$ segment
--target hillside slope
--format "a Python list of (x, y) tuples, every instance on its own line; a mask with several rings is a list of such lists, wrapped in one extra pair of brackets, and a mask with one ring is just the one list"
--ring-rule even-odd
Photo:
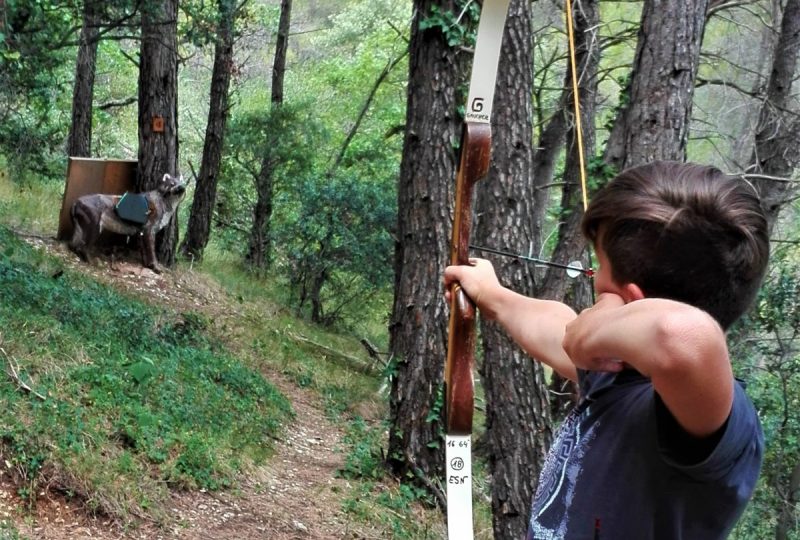
[[(356, 519), (344, 509), (353, 503), (354, 481), (344, 480), (339, 473), (345, 465), (345, 424), (331, 420), (330, 406), (316, 390), (298, 385), (298, 376), (294, 368), (280, 369), (273, 363), (258, 364), (258, 371), (290, 401), (294, 414), (274, 438), (273, 454), (263, 463), (246, 465), (229, 488), (219, 490), (172, 486), (158, 511), (127, 519), (94, 510), (87, 502), (87, 496), (64, 488), (68, 483), (53, 481), (48, 485), (36, 485), (37, 493), (22, 500), (20, 479), (7, 445), (4, 451), (5, 468), (0, 467), (0, 536), (6, 531), (8, 537), (60, 539), (123, 539), (166, 538), (193, 539), (388, 538), (390, 522), (384, 519)], [(206, 275), (188, 268), (157, 275), (130, 261), (106, 262), (90, 267), (78, 261), (64, 246), (50, 238), (29, 234), (20, 236), (38, 251), (54, 258), (46, 266), (56, 275), (62, 272), (79, 272), (115, 289), (123, 295), (139, 299), (175, 315), (194, 313), (211, 323), (210, 331), (224, 338), (230, 351), (242, 352), (251, 348), (252, 336), (242, 329), (250, 328), (254, 319), (270, 316), (270, 308), (233, 297)], [(437, 516), (409, 507), (409, 516), (399, 516), (401, 522), (432, 523), (412, 533), (415, 538), (440, 538)], [(388, 491), (393, 487), (370, 484), (366, 489)], [(16, 355), (8, 355), (8, 362), (20, 362)]]

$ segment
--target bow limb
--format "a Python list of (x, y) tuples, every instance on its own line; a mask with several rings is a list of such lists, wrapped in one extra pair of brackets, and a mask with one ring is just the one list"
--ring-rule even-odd
[[(448, 355), (445, 370), (446, 395), (445, 400), (446, 423), (447, 433), (451, 435), (470, 435), (472, 428), (474, 386), (472, 373), (476, 335), (475, 328), (476, 310), (474, 305), (457, 283), (451, 287), (451, 305), (448, 340)], [(464, 132), (461, 158), (457, 176), (455, 210), (451, 246), (451, 264), (469, 264), (469, 243), (471, 224), (471, 211), (474, 185), (488, 173), (491, 150), (491, 125), (483, 123), (466, 122)]]
[[(453, 284), (451, 290), (451, 307), (448, 342), (448, 353), (445, 371), (446, 463), (448, 534), (449, 540), (469, 540), (473, 538), (472, 514), (471, 437), (474, 402), (474, 388), (473, 371), (476, 336), (476, 308), (458, 284)], [(484, 0), (476, 43), (456, 184), (456, 196), (451, 247), (451, 264), (468, 264), (473, 191), (477, 182), (486, 176), (489, 170), (491, 151), (491, 115), (503, 30), (510, 0)]]
[[(451, 286), (451, 299), (447, 359), (445, 370), (446, 464), (448, 535), (449, 540), (469, 540), (473, 539), (472, 522), (471, 436), (474, 404), (474, 386), (473, 371), (476, 336), (476, 307), (457, 283)], [(471, 204), (474, 185), (488, 173), (491, 145), (491, 129), (489, 124), (467, 122), (464, 130), (461, 159), (457, 176), (456, 199), (451, 247), (451, 264), (469, 264), (469, 239), (471, 224)]]
[[(448, 536), (450, 540), (469, 540), (473, 539), (472, 520), (471, 437), (474, 403), (474, 386), (473, 371), (476, 336), (476, 306), (457, 283), (451, 286), (451, 299), (448, 341), (448, 352), (445, 370), (446, 462)], [(491, 148), (491, 124), (467, 122), (464, 129), (461, 158), (457, 176), (455, 209), (451, 247), (451, 264), (469, 264), (469, 240), (471, 224), (471, 204), (475, 184), (488, 173)]]

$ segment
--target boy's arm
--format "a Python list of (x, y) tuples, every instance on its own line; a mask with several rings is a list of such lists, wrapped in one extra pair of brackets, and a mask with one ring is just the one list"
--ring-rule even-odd
[(451, 266), (446, 269), (444, 277), (449, 296), (449, 285), (454, 282), (458, 282), (470, 298), (475, 302), (483, 317), (497, 321), (506, 331), (529, 355), (551, 367), (563, 377), (573, 380), (578, 380), (575, 366), (565, 352), (562, 345), (566, 325), (577, 317), (575, 312), (563, 303), (530, 298), (507, 289), (498, 282), (491, 263), (482, 259), (472, 259), (473, 266)]
[(602, 295), (596, 305), (584, 312), (567, 327), (564, 342), (565, 349), (577, 367), (592, 370), (598, 370), (598, 362), (606, 362), (610, 359), (619, 359), (651, 379), (655, 390), (680, 425), (689, 433), (698, 437), (710, 436), (721, 427), (729, 416), (733, 399), (733, 377), (724, 332), (710, 315), (692, 306), (664, 299), (643, 299), (625, 304), (615, 295)]

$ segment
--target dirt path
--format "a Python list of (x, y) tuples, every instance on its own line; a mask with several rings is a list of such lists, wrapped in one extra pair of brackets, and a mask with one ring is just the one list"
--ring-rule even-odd
[[(4, 464), (0, 463), (0, 523), (9, 520), (24, 537), (44, 540), (123, 539), (127, 540), (188, 539), (240, 540), (257, 539), (283, 540), (298, 539), (362, 539), (385, 538), (380, 532), (349, 524), (342, 510), (342, 499), (348, 491), (347, 480), (335, 477), (344, 460), (339, 447), (343, 436), (341, 429), (326, 417), (318, 395), (298, 387), (278, 373), (266, 373), (267, 377), (289, 398), (296, 414), (295, 421), (287, 427), (284, 439), (276, 443), (275, 454), (268, 463), (247, 474), (234, 492), (174, 492), (167, 504), (168, 525), (160, 527), (147, 523), (127, 531), (107, 519), (89, 516), (83, 508), (59, 495), (44, 491), (38, 494), (36, 507), (31, 514), (23, 511), (25, 503), (19, 498)], [(182, 309), (200, 309), (215, 317), (226, 311), (218, 292), (198, 277), (168, 273), (158, 275), (132, 264), (122, 263), (113, 268), (96, 267), (89, 270), (96, 278)], [(33, 243), (64, 259), (71, 266), (75, 264), (62, 246), (46, 239), (27, 238)], [(0, 539), (6, 537), (0, 526)]]
[(29, 538), (54, 540), (75, 539), (140, 539), (144, 540), (191, 539), (237, 540), (250, 539), (270, 539), (279, 540), (302, 539), (377, 538), (372, 532), (354, 529), (341, 512), (341, 494), (346, 492), (345, 480), (334, 477), (342, 462), (342, 455), (336, 451), (341, 439), (341, 431), (328, 421), (309, 392), (290, 386), (281, 388), (292, 401), (297, 420), (287, 432), (286, 438), (277, 444), (275, 454), (266, 465), (253, 471), (244, 478), (235, 492), (185, 492), (173, 494), (167, 505), (171, 523), (164, 529), (148, 523), (132, 531), (124, 531), (106, 519), (87, 516), (83, 509), (59, 496), (41, 492), (34, 515), (22, 516), (20, 510), (24, 504), (16, 494), (16, 488), (4, 474), (0, 483), (0, 518), (13, 520), (18, 531)]

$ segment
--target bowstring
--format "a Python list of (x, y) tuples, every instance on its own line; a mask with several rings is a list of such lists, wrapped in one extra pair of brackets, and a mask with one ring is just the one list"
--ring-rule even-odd
[(578, 84), (575, 47), (574, 28), (572, 4), (572, 0), (566, 0), (566, 15), (570, 62), (575, 120), (575, 125), (577, 140), (583, 208), (584, 212), (588, 209), (588, 194), (586, 170), (584, 156), (584, 148), (582, 131), (582, 123), (579, 91)]
[[(584, 156), (584, 148), (579, 88), (577, 74), (577, 65), (575, 49), (574, 26), (572, 4), (572, 0), (566, 0), (566, 17), (570, 62), (575, 120), (576, 137), (578, 148), (579, 168), (583, 208), (585, 213), (588, 208), (588, 186)], [(587, 244), (586, 250), (589, 261), (589, 267), (592, 268), (592, 250), (591, 246)], [(596, 294), (595, 287), (591, 287), (590, 292), (593, 305), (596, 300)]]

